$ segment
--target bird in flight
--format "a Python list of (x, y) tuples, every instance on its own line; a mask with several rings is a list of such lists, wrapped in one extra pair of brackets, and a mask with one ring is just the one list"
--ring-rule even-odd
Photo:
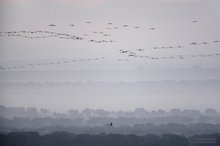
[(137, 49), (137, 51), (141, 51), (140, 52), (144, 51), (144, 49)]
[(152, 27), (148, 29), (154, 30), (157, 28)]
[(57, 25), (53, 24), (48, 25), (51, 27), (55, 27)]
[(128, 53), (130, 51), (128, 50), (124, 50), (120, 49), (120, 51), (119, 49), (120, 53)]
[(202, 44), (206, 45), (210, 43), (207, 42), (202, 42)]
[(113, 125), (112, 121), (109, 125), (110, 126), (112, 127)]
[(70, 24), (69, 26), (76, 26), (74, 24)]
[(84, 23), (90, 24), (92, 22), (88, 21)]
[(200, 22), (198, 20), (194, 20), (191, 22), (195, 23)]
[(198, 45), (198, 43), (194, 42), (193, 42), (188, 45)]

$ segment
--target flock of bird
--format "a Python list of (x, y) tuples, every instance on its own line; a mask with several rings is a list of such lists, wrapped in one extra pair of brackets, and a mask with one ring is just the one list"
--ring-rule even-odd
[[(0, 32), (0, 36), (9, 37), (17, 37), (29, 39), (35, 39), (44, 38), (42, 39), (49, 38), (54, 38), (70, 40), (87, 40), (88, 42), (97, 43), (110, 43), (115, 42), (114, 40), (110, 40), (102, 39), (103, 40), (90, 39), (84, 38), (89, 35), (85, 34), (82, 34), (84, 37), (78, 36), (70, 34), (64, 33), (60, 33), (52, 31), (47, 31), (37, 30), (35, 31), (16, 31)], [(110, 35), (103, 32), (95, 32), (95, 31), (92, 33), (98, 33), (103, 35), (104, 36), (110, 36)]]
[[(115, 30), (123, 28), (128, 28), (129, 26), (128, 24), (124, 24), (119, 26), (115, 26), (112, 22), (108, 22), (107, 25), (106, 29), (110, 30), (114, 30), (117, 29)], [(133, 28), (138, 29), (142, 27), (139, 26), (131, 26)], [(83, 23), (89, 24), (93, 24), (92, 23), (91, 21), (87, 21)], [(49, 27), (55, 27), (58, 25), (52, 24), (50, 24)], [(73, 24), (69, 24), (70, 27), (74, 27), (77, 25)], [(157, 28), (154, 27), (149, 27), (149, 29), (153, 30)]]
[[(186, 56), (182, 55), (173, 56), (169, 56), (155, 57), (147, 55), (143, 56), (145, 55), (138, 55), (142, 52), (144, 52), (147, 50), (145, 49), (141, 49), (131, 50), (125, 49), (121, 49), (119, 50), (121, 54), (127, 54), (128, 57), (145, 58), (157, 60), (160, 59), (174, 59), (176, 58), (183, 59), (191, 57), (191, 58), (200, 57), (210, 57), (219, 56), (219, 53), (209, 54), (194, 54)], [(191, 46), (199, 46), (204, 45), (202, 46), (207, 46), (215, 44), (220, 44), (220, 41), (218, 40), (214, 40), (216, 41), (208, 42), (190, 42), (190, 43), (185, 45), (171, 46), (155, 47), (150, 48), (156, 50), (165, 49), (170, 49), (185, 48)]]
[[(114, 30), (130, 28), (135, 29), (141, 29), (144, 27), (137, 26), (133, 26), (126, 24), (118, 26), (115, 25), (111, 22), (108, 23), (106, 23), (106, 28), (105, 28), (108, 33), (104, 31), (94, 31), (94, 30), (89, 33), (79, 34), (81, 35), (75, 35), (68, 33), (62, 33), (54, 31), (41, 30), (29, 31), (25, 30), (19, 31), (14, 31), (0, 32), (0, 37), (16, 37), (28, 39), (37, 39), (41, 38), (44, 39), (49, 38), (53, 38), (69, 40), (86, 41), (90, 43), (112, 43), (117, 41), (110, 39), (106, 39), (112, 36), (111, 33), (110, 34), (108, 30)], [(220, 56), (219, 52), (207, 54), (196, 54), (186, 55), (182, 54), (178, 55), (157, 56), (145, 55), (141, 53), (147, 52), (147, 49), (156, 50), (178, 49), (190, 47), (203, 46), (208, 46), (216, 44), (220, 44), (220, 40), (215, 40), (211, 42), (191, 42), (187, 44), (183, 45), (178, 45), (164, 46), (141, 49), (135, 49), (131, 50), (127, 49), (120, 49), (118, 53), (127, 55), (127, 59), (116, 59), (114, 60), (121, 61), (130, 61), (132, 57), (133, 58), (144, 58), (153, 60), (176, 59), (182, 59), (199, 57), (201, 57), (199, 58)], [(77, 62), (92, 61), (102, 60), (108, 58), (106, 57), (98, 57), (98, 58), (76, 59), (70, 59), (63, 61), (50, 61), (38, 63), (30, 63), (25, 65), (15, 66), (6, 67), (4, 66), (0, 66), (0, 70), (23, 69), (28, 67), (45, 66), (52, 65), (65, 64)], [(92, 34), (93, 36), (95, 35), (101, 37), (101, 39), (91, 38)], [(87, 25), (91, 25), (93, 23), (89, 21), (85, 21), (87, 22), (83, 22)], [(55, 28), (58, 25), (54, 24), (50, 24), (49, 27)], [(148, 29), (152, 31), (156, 29), (155, 27), (148, 27)], [(69, 24), (69, 27), (76, 27), (76, 25), (74, 24)], [(197, 23), (200, 21), (196, 20), (193, 20), (192, 23)]]
[(194, 58), (198, 57), (202, 58), (207, 57), (211, 57), (220, 56), (220, 53), (206, 54), (200, 54), (184, 55), (179, 55), (173, 56), (175, 55), (169, 56), (162, 56), (158, 57), (157, 55), (157, 57), (148, 55), (139, 55), (135, 52), (134, 51), (126, 50), (121, 49), (120, 52), (120, 53), (125, 54), (127, 54), (128, 57), (143, 58), (155, 60), (173, 59), (181, 59)]
[(183, 48), (191, 46), (200, 46), (204, 45), (202, 46), (206, 45), (207, 46), (208, 45), (220, 43), (220, 40), (214, 40), (216, 41), (208, 42), (192, 42), (187, 45), (183, 46), (183, 45), (174, 46), (170, 46), (156, 47), (151, 48), (155, 50), (164, 49), (172, 49)]
[(6, 67), (0, 66), (0, 70), (5, 70), (18, 69), (22, 69), (30, 67), (34, 67), (38, 66), (38, 67), (42, 66), (57, 65), (66, 64), (78, 62), (93, 61), (103, 60), (107, 58), (105, 57), (96, 57), (98, 58), (93, 58), (77, 59), (66, 59), (63, 61), (48, 61), (35, 63), (31, 63), (24, 65), (16, 66)]
[[(32, 31), (28, 31), (22, 30), (24, 31), (16, 31), (0, 32), (0, 36), (5, 37), (17, 37), (29, 39), (38, 39), (43, 38), (41, 39), (50, 38), (54, 38), (70, 40), (87, 40), (88, 42), (95, 43), (110, 43), (117, 42), (114, 40), (107, 40), (106, 37), (110, 37), (111, 35), (102, 31), (92, 31), (93, 34), (101, 35), (99, 36), (104, 38), (99, 40), (95, 39), (90, 39), (87, 37), (91, 36), (87, 33), (82, 34), (78, 36), (70, 34), (64, 33), (60, 33), (52, 31), (46, 31), (40, 30)], [(114, 26), (113, 23), (110, 22), (106, 25), (109, 26), (105, 29), (110, 30), (125, 28), (128, 28), (129, 26), (130, 25), (126, 24), (119, 26)], [(54, 24), (50, 24), (49, 27), (55, 28), (58, 25)], [(140, 27), (138, 26), (130, 26), (135, 29), (140, 29)], [(151, 30), (155, 30), (157, 28), (152, 27), (148, 28)], [(71, 24), (69, 24), (69, 26), (74, 27), (77, 25)], [(86, 24), (90, 24), (93, 22), (87, 21)]]

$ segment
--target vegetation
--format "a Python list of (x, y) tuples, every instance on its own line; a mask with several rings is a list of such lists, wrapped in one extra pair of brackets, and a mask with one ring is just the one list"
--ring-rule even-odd
[[(85, 134), (77, 135), (63, 132), (59, 132), (48, 135), (40, 135), (36, 132), (22, 132), (18, 133), (0, 134), (0, 145), (9, 146), (201, 146), (219, 146), (220, 142), (220, 134), (200, 135), (190, 137), (186, 138), (185, 136), (181, 135), (168, 134), (164, 134), (160, 136), (154, 135), (149, 134), (144, 136), (129, 135), (109, 134), (105, 134), (93, 135)], [(201, 140), (199, 141), (195, 141), (196, 138)]]

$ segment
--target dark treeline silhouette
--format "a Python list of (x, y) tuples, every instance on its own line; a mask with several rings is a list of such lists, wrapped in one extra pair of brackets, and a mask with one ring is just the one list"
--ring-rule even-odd
[(105, 133), (97, 135), (91, 135), (87, 134), (77, 135), (63, 132), (59, 132), (47, 135), (40, 135), (36, 132), (22, 132), (19, 133), (0, 134), (0, 145), (9, 146), (68, 146), (72, 145), (77, 146), (135, 146), (191, 146), (219, 146), (220, 142), (220, 134), (200, 135), (190, 137), (186, 137), (182, 135), (164, 134), (159, 136), (150, 134), (150, 135), (139, 136), (133, 135), (106, 134)]
[(8, 120), (2, 120), (1, 118), (1, 125), (0, 132), (4, 133), (28, 131), (33, 131), (31, 130), (37, 131), (41, 134), (46, 134), (55, 132), (59, 131), (63, 131), (76, 134), (98, 134), (103, 133), (126, 134), (144, 135), (149, 134), (157, 134), (157, 135), (166, 133), (179, 134), (183, 134), (187, 136), (188, 136), (207, 133), (207, 134), (214, 133), (220, 133), (220, 124), (215, 124), (199, 123), (187, 125), (175, 123), (172, 123), (157, 125), (151, 123), (141, 124), (135, 124), (132, 126), (124, 126), (126, 125), (115, 126), (115, 122), (112, 122), (112, 126), (107, 120), (104, 125), (100, 126), (86, 126), (82, 124), (79, 126), (80, 125), (80, 121), (76, 121), (68, 119), (36, 119), (32, 120), (22, 119), (17, 119), (12, 121)]
[(152, 111), (147, 111), (143, 108), (138, 108), (133, 111), (112, 111), (112, 112), (101, 109), (93, 110), (95, 109), (87, 109), (80, 111), (71, 109), (66, 112), (68, 113), (61, 113), (51, 112), (47, 109), (37, 109), (33, 107), (23, 108), (25, 107), (10, 107), (0, 106), (0, 131), (6, 133), (13, 131), (29, 131), (33, 130), (37, 131), (41, 133), (52, 133), (56, 131), (64, 131), (77, 134), (89, 133), (90, 134), (110, 133), (125, 134), (132, 134), (143, 135), (152, 133), (155, 134), (172, 133), (176, 134), (179, 133), (183, 133), (186, 135), (202, 134), (207, 133), (220, 133), (220, 116), (219, 112), (211, 108), (207, 109), (203, 112), (196, 110), (187, 110), (173, 109), (169, 111), (160, 110)]

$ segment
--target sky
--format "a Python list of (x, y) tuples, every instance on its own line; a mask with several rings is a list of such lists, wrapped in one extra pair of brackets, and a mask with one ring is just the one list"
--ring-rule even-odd
[[(219, 53), (220, 41), (220, 0), (0, 0), (0, 82), (27, 82), (32, 81), (36, 82), (53, 81), (65, 82), (66, 81), (85, 81), (89, 80), (102, 81), (125, 81), (154, 80), (188, 80), (219, 79), (218, 71), (220, 59)], [(2, 103), (8, 105), (28, 105), (40, 106), (40, 101), (35, 104), (28, 102), (16, 104), (17, 99), (25, 100), (29, 94), (23, 90), (12, 94), (13, 88), (5, 90), (2, 86)], [(126, 100), (126, 96), (120, 100), (113, 100), (112, 105), (116, 102), (120, 103)], [(149, 104), (144, 105), (140, 104), (133, 104), (128, 108), (133, 108), (137, 106), (148, 106)], [(56, 106), (60, 108), (64, 105), (57, 105), (61, 99), (57, 98)], [(52, 95), (41, 90), (43, 96)], [(188, 107), (198, 107), (195, 102)], [(142, 98), (138, 103), (149, 99)], [(38, 98), (42, 94), (38, 94), (33, 98)], [(154, 108), (160, 108), (160, 105), (155, 105)], [(100, 97), (97, 96), (96, 101), (100, 101)], [(182, 107), (190, 102), (187, 100)], [(164, 108), (171, 106), (168, 103)], [(88, 105), (85, 105), (77, 108), (83, 108)], [(111, 99), (110, 94), (106, 99)], [(188, 99), (193, 95), (187, 95)], [(93, 103), (91, 107), (97, 106)], [(12, 100), (16, 95), (16, 100)], [(72, 91), (70, 95), (75, 94)], [(161, 94), (158, 99), (163, 96)], [(70, 103), (68, 99), (66, 103)]]
[[(119, 49), (134, 51), (138, 49), (145, 49), (138, 55), (150, 55), (154, 57), (162, 56), (183, 55), (188, 59), (182, 60), (168, 59), (165, 61), (157, 61), (150, 59), (141, 59), (129, 58), (130, 62), (135, 62), (135, 64), (131, 63), (124, 63), (118, 68), (134, 68), (138, 63), (151, 69), (155, 66), (176, 67), (183, 67), (190, 68), (195, 65), (200, 65), (206, 67), (219, 67), (219, 57), (202, 58), (200, 57), (191, 58), (186, 56), (195, 54), (205, 55), (219, 53), (219, 43), (211, 43), (220, 38), (219, 28), (220, 18), (219, 1), (215, 0), (154, 0), (140, 0), (136, 1), (128, 0), (67, 0), (63, 1), (59, 0), (14, 0), (8, 1), (4, 0), (0, 2), (1, 8), (1, 21), (0, 29), (2, 32), (13, 31), (38, 31), (36, 30), (59, 32), (80, 36), (86, 39), (82, 41), (68, 40), (63, 40), (54, 38), (40, 39), (27, 39), (16, 37), (1, 37), (1, 62), (8, 63), (13, 60), (12, 67), (14, 62), (23, 61), (27, 64), (36, 60), (43, 60), (76, 58), (77, 59), (93, 57), (108, 57), (101, 67), (111, 66), (112, 61), (108, 62), (110, 60), (114, 60), (119, 58), (126, 59), (128, 58), (126, 54), (120, 54)], [(179, 45), (186, 47), (178, 49), (153, 50), (152, 47), (175, 46), (180, 46)], [(87, 43), (91, 39), (101, 40), (102, 39), (116, 41), (112, 43)], [(206, 41), (209, 45), (188, 46), (192, 42), (201, 43)], [(100, 32), (104, 32), (110, 36), (103, 37), (99, 34), (92, 33), (95, 31)], [(107, 29), (109, 21), (111, 24), (112, 30)], [(84, 68), (91, 67), (90, 63), (84, 65)], [(91, 24), (86, 24), (85, 21), (91, 21)], [(55, 27), (50, 27), (49, 24), (55, 24)], [(129, 26), (123, 29), (123, 25)], [(135, 26), (141, 27), (135, 30)], [(112, 29), (117, 26), (119, 29)], [(91, 66), (97, 68), (95, 64)], [(69, 26), (73, 23), (73, 27)], [(34, 34), (36, 36), (42, 34)], [(194, 23), (192, 21), (199, 21)], [(148, 29), (155, 28), (155, 30)]]

